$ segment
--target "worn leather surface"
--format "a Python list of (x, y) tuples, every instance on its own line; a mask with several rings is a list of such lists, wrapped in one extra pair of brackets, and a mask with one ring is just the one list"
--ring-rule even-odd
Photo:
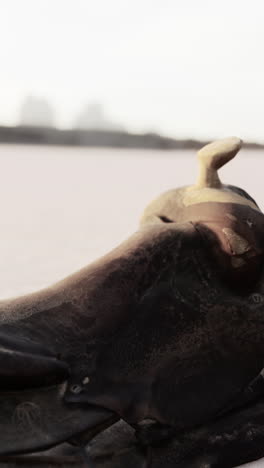
[[(166, 223), (144, 227), (108, 255), (74, 275), (46, 290), (26, 297), (2, 302), (0, 306), (0, 343), (2, 338), (2, 355), (3, 363), (8, 349), (9, 365), (3, 368), (0, 404), (1, 453), (17, 453), (49, 447), (109, 421), (115, 416), (135, 425), (148, 417), (162, 424), (172, 426), (177, 431), (185, 431), (202, 424), (206, 424), (232, 405), (263, 367), (264, 335), (263, 307), (264, 293), (262, 268), (257, 271), (258, 280), (249, 289), (237, 291), (224, 278), (226, 264), (218, 261), (217, 257), (220, 247), (218, 233), (208, 225), (195, 221), (182, 223)], [(261, 229), (260, 237), (256, 237), (261, 248)]]

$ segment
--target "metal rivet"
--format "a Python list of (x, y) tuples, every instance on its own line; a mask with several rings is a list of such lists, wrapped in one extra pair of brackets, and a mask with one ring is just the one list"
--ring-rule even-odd
[(82, 389), (82, 387), (76, 384), (75, 384), (73, 385), (72, 385), (70, 389), (72, 393), (77, 394), (81, 393)]
[(84, 378), (82, 382), (84, 385), (88, 384), (90, 382), (90, 378), (87, 376), (85, 377)]
[(259, 304), (263, 302), (263, 296), (261, 294), (257, 293), (253, 293), (251, 296), (252, 301), (256, 304)]
[(253, 226), (253, 222), (249, 219), (246, 220), (247, 225), (251, 228)]

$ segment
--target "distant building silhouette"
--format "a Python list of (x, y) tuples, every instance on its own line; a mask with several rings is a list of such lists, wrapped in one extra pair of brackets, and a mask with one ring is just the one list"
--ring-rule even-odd
[(54, 111), (52, 107), (46, 99), (40, 98), (32, 96), (27, 96), (21, 106), (20, 113), (20, 117), (19, 121), (20, 125), (30, 126), (51, 127), (54, 125)]
[(90, 129), (96, 130), (123, 131), (124, 127), (121, 125), (115, 123), (109, 119), (106, 115), (103, 106), (97, 102), (93, 102), (86, 105), (81, 111), (76, 120), (74, 127), (78, 129), (87, 130), (92, 130)]

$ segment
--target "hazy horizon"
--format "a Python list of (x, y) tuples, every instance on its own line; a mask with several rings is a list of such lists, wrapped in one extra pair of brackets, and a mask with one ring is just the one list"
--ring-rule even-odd
[(179, 138), (211, 139), (228, 135), (236, 135), (246, 140), (264, 142), (263, 120), (264, 98), (264, 64), (262, 58), (262, 45), (264, 38), (263, 20), (264, 4), (259, 0), (224, 0), (218, 3), (207, 0), (155, 0), (136, 0), (132, 3), (127, 0), (100, 0), (96, 2), (80, 0), (40, 0), (36, 3), (32, 0), (10, 0), (1, 4), (0, 31), (1, 46), (0, 51), (1, 68), (0, 89), (0, 125), (16, 125), (19, 121), (19, 110), (26, 96), (31, 95), (47, 100), (55, 108), (54, 123), (57, 127), (70, 128), (85, 105), (95, 101), (102, 104), (109, 119), (133, 132), (155, 132)]

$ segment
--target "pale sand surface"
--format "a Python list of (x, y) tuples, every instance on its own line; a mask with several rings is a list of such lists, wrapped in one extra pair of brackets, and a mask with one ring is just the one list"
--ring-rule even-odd
[(258, 461), (242, 465), (240, 465), (240, 467), (237, 467), (239, 468), (241, 467), (246, 468), (263, 468), (264, 466), (264, 458), (263, 458), (259, 460)]
[[(1, 235), (0, 252), (0, 298), (26, 293), (44, 287), (78, 269), (111, 249), (136, 229), (139, 217), (144, 207), (151, 199), (167, 189), (191, 183), (195, 180), (197, 172), (195, 152), (180, 152), (175, 156), (174, 152), (129, 150), (42, 147), (36, 146), (4, 146), (0, 147), (0, 203), (1, 207), (0, 228)], [(238, 156), (220, 171), (223, 181), (244, 187), (264, 209), (263, 171), (264, 167), (264, 152), (242, 150)], [(264, 467), (264, 460), (250, 465), (252, 467)]]
[[(0, 205), (1, 209), (0, 226), (1, 231), (0, 256), (0, 298), (28, 292), (46, 286), (88, 263), (115, 246), (137, 229), (138, 220), (146, 204), (163, 191), (178, 186), (192, 183), (196, 179), (197, 169), (195, 152), (179, 152), (176, 157), (174, 152), (67, 148), (28, 146), (0, 146)], [(219, 172), (225, 182), (239, 185), (248, 190), (264, 208), (264, 194), (262, 177), (264, 165), (264, 153), (242, 151), (238, 156)]]

